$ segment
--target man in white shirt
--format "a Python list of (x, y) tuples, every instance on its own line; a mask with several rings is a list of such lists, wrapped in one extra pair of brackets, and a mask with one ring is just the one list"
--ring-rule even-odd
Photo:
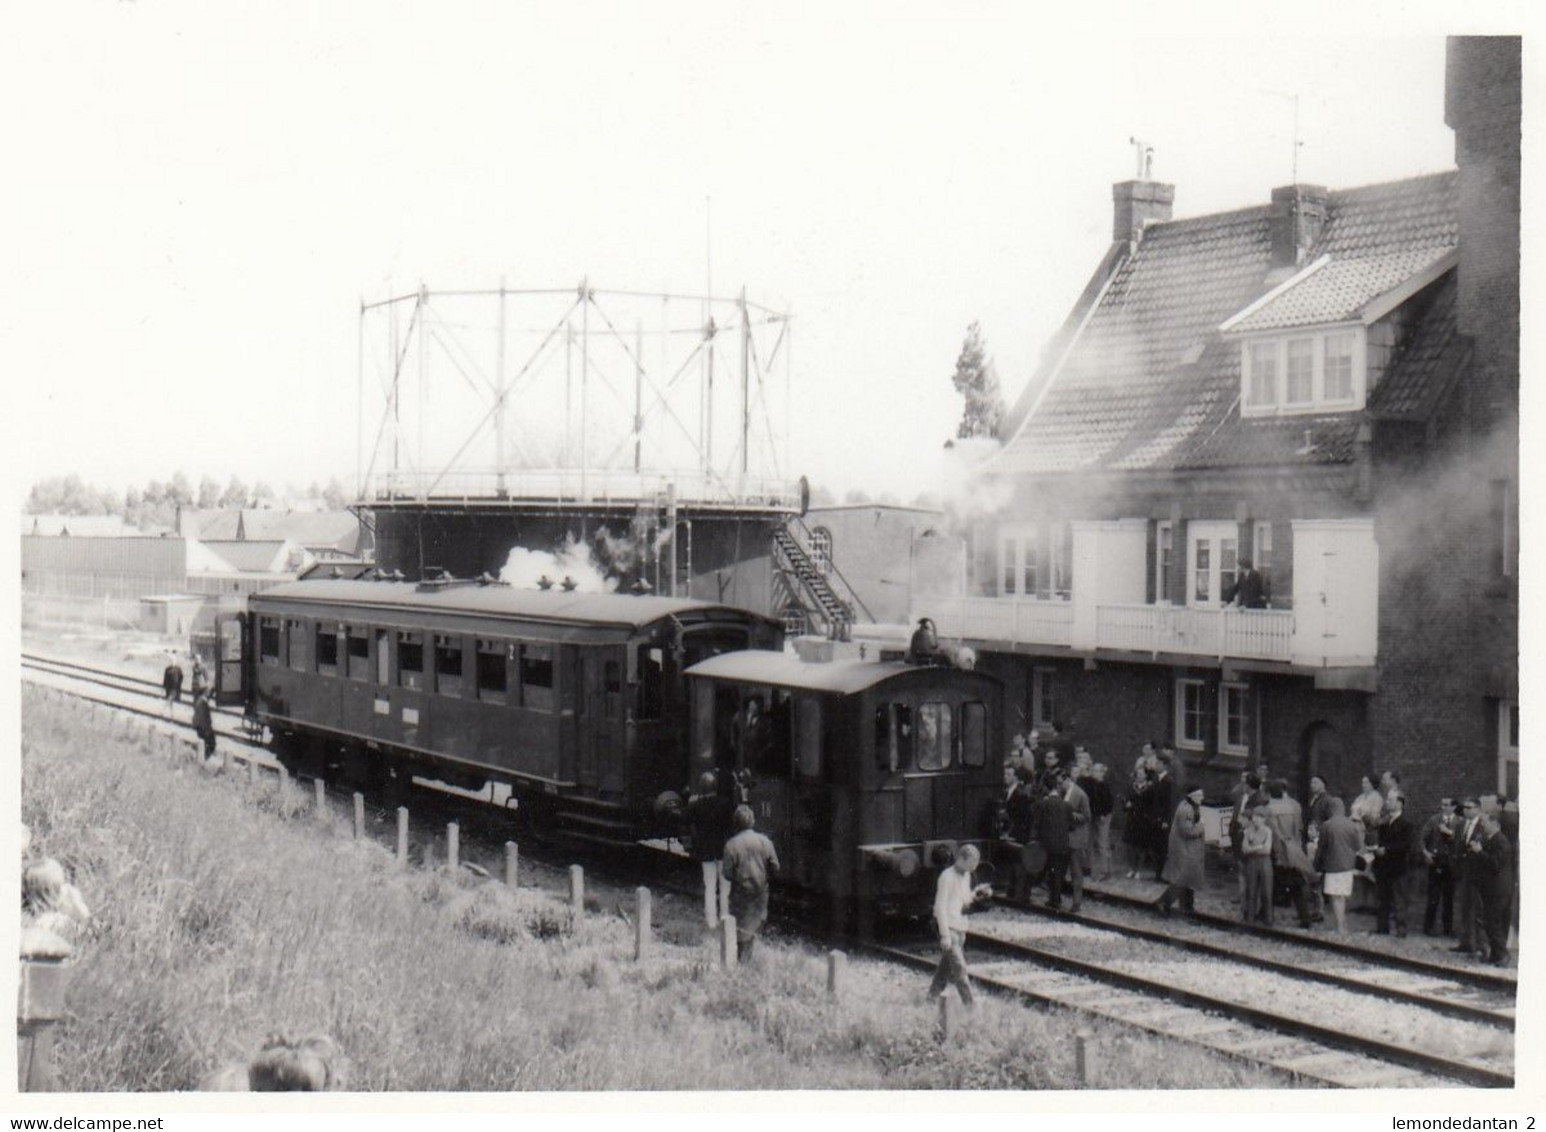
[(948, 984), (955, 986), (964, 1005), (971, 1008), (973, 999), (964, 953), (964, 942), (966, 926), (965, 911), (976, 899), (992, 891), (988, 885), (973, 887), (970, 876), (981, 858), (976, 846), (965, 844), (958, 849), (952, 866), (943, 870), (938, 878), (934, 908), (934, 915), (939, 934), (942, 954), (929, 988), (928, 997), (931, 1001), (938, 998)]

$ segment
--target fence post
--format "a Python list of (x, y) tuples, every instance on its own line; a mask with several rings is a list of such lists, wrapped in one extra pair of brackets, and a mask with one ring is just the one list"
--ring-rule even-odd
[(954, 995), (948, 991), (939, 997), (942, 1037), (942, 1041), (948, 1043), (954, 1035), (958, 1025), (958, 1012), (957, 1001)]
[(400, 805), (397, 809), (397, 832), (396, 855), (399, 864), (406, 864), (408, 857), (409, 827), (409, 809)]
[(447, 826), (447, 869), (454, 873), (459, 867), (459, 828), (457, 822), (450, 822)]
[(640, 961), (646, 956), (651, 934), (651, 893), (648, 887), (641, 886), (636, 889), (637, 906), (635, 947), (634, 954), (635, 961)]
[(736, 924), (733, 916), (726, 915), (721, 917), (719, 924), (720, 930), (720, 955), (722, 968), (734, 968), (738, 962), (737, 947)]
[(318, 821), (326, 821), (327, 816), (326, 801), (326, 788), (324, 780), (320, 777), (313, 779), (314, 809)]
[(717, 906), (718, 874), (718, 864), (711, 862), (707, 862), (702, 866), (704, 899), (704, 914), (706, 926), (711, 930), (716, 926), (717, 920), (716, 910)]
[(290, 788), (290, 778), (288, 770), (281, 764), (278, 769), (278, 796), (282, 810), (288, 807)]
[(1081, 1087), (1087, 1086), (1089, 1082), (1090, 1061), (1089, 1056), (1089, 1043), (1092, 1036), (1087, 1030), (1077, 1033), (1075, 1041), (1076, 1075), (1078, 1083)]
[(70, 970), (59, 960), (23, 959), (20, 965), (20, 991), (18, 1003), (18, 1087), (20, 1091), (54, 1091), (57, 1087), (53, 1064), (55, 1028), (63, 1014), (65, 985)]
[(353, 792), (353, 836), (355, 840), (362, 839), (364, 831), (364, 796), (358, 792)]
[(841, 996), (843, 977), (846, 967), (846, 953), (840, 950), (831, 950), (828, 954), (828, 970), (827, 989), (829, 997), (838, 1000)]
[(505, 845), (505, 884), (512, 889), (517, 888), (519, 852), (518, 846), (515, 842), (507, 841)]
[(248, 761), (248, 782), (250, 787), (256, 787), (259, 770), (257, 761), (255, 757), (249, 756)]
[(231, 754), (229, 749), (221, 749), (220, 770), (222, 774), (228, 773), (230, 769)]
[(175, 763), (177, 760), (178, 736), (174, 733), (169, 733), (166, 737), (166, 741), (167, 755), (170, 761)]
[(584, 871), (581, 865), (571, 865), (569, 870), (570, 876), (570, 894), (571, 910), (576, 922), (582, 917), (584, 912)]

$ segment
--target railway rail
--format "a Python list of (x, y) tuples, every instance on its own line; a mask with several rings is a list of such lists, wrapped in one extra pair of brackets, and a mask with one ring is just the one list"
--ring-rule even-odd
[[(1311, 1083), (1333, 1087), (1442, 1087), (1458, 1083), (1486, 1087), (1511, 1087), (1513, 1072), (1347, 1033), (1221, 997), (1185, 989), (1093, 961), (982, 932), (972, 932), (969, 945), (992, 959), (973, 971), (973, 980), (990, 991), (1025, 1003), (1069, 1009), (1209, 1050)], [(1367, 994), (1377, 994), (1436, 1014), (1512, 1031), (1514, 1018), (1498, 1009), (1368, 983), (1293, 964), (1265, 963), (1220, 947), (1084, 915), (1078, 921), (1190, 954), (1250, 963), (1292, 978), (1302, 978)], [(187, 718), (168, 719), (159, 705), (127, 703), (124, 698), (160, 700), (159, 683), (108, 669), (26, 653), (22, 663), (38, 683), (94, 703), (181, 728), (192, 726)], [(1350, 945), (1327, 947), (1334, 941), (1266, 931), (1276, 939), (1355, 955), (1373, 964), (1413, 970), (1494, 990), (1513, 990), (1514, 981)], [(866, 952), (919, 969), (932, 968), (935, 959), (923, 945), (861, 944)], [(483, 815), (471, 814), (465, 848), (473, 849), (479, 833), (508, 834), (508, 812), (489, 810), (485, 799)], [(423, 819), (476, 798), (461, 791), (435, 795), (432, 805), (420, 806), (414, 824), (433, 838), (433, 827)], [(635, 879), (649, 878), (687, 897), (691, 886), (633, 862), (619, 866)], [(245, 757), (265, 766), (276, 766), (239, 727), (225, 727), (216, 734), (251, 750)], [(1143, 902), (1086, 889), (1087, 896), (1135, 906)], [(391, 818), (391, 807), (369, 803), (369, 812), (378, 820)], [(220, 711), (217, 718), (240, 721), (238, 713)], [(330, 796), (351, 794), (329, 783)], [(1240, 926), (1214, 916), (1222, 929)], [(673, 855), (659, 850), (656, 855), (680, 865)]]

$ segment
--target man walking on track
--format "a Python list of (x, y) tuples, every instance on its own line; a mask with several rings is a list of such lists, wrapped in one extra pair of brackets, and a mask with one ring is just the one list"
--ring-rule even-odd
[(732, 822), (736, 832), (725, 845), (721, 862), (722, 877), (729, 886), (729, 911), (735, 922), (739, 959), (750, 958), (756, 936), (767, 917), (769, 877), (779, 871), (779, 862), (771, 840), (753, 829), (755, 818), (750, 806), (741, 805), (734, 811)]
[(986, 884), (973, 889), (970, 876), (979, 863), (980, 853), (974, 845), (966, 844), (957, 849), (953, 864), (941, 872), (937, 882), (934, 912), (942, 953), (928, 991), (928, 997), (932, 1002), (942, 994), (947, 984), (955, 986), (963, 1004), (969, 1008), (974, 1004), (964, 953), (965, 925), (965, 910), (977, 899), (992, 892)]
[(166, 704), (167, 717), (172, 719), (174, 706), (180, 701), (180, 693), (184, 677), (182, 669), (178, 664), (175, 656), (169, 656), (168, 662), (163, 674), (163, 687)]
[(195, 731), (204, 744), (204, 756), (207, 761), (214, 754), (216, 745), (216, 736), (213, 724), (208, 688), (201, 688), (196, 695), (193, 707), (193, 723)]

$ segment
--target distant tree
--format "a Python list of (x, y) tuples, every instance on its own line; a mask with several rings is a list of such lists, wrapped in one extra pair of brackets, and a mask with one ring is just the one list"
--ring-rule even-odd
[(195, 500), (192, 486), (188, 476), (178, 469), (173, 475), (167, 490), (167, 498), (174, 508), (178, 506), (191, 506)]
[(872, 501), (870, 495), (861, 489), (851, 489), (844, 495), (844, 502), (847, 504), (866, 504)]
[(306, 498), (313, 500), (320, 500), (322, 497), (322, 490), (318, 482), (313, 480), (310, 484), (306, 492)]
[(148, 507), (158, 506), (166, 499), (166, 487), (158, 480), (150, 480), (145, 487), (142, 498), (144, 505)]
[(220, 507), (221, 489), (219, 483), (212, 477), (206, 475), (201, 478), (198, 490), (197, 501), (197, 507), (202, 510), (210, 510)]
[(263, 481), (259, 481), (253, 486), (251, 502), (253, 507), (272, 506), (277, 497), (272, 487)]
[(116, 500), (109, 499), (108, 494), (85, 483), (78, 474), (72, 473), (64, 476), (50, 477), (34, 482), (24, 508), (30, 514), (98, 515), (116, 513)]
[(244, 508), (249, 505), (249, 494), (245, 485), (234, 473), (220, 498), (219, 503), (220, 508), (237, 509)]
[(329, 509), (340, 510), (346, 507), (349, 500), (343, 486), (337, 477), (332, 477), (323, 492), (322, 498)]
[(953, 384), (965, 401), (962, 418), (956, 435), (960, 438), (994, 437), (1006, 409), (993, 361), (987, 357), (985, 341), (978, 323), (974, 321), (968, 329), (953, 375)]

